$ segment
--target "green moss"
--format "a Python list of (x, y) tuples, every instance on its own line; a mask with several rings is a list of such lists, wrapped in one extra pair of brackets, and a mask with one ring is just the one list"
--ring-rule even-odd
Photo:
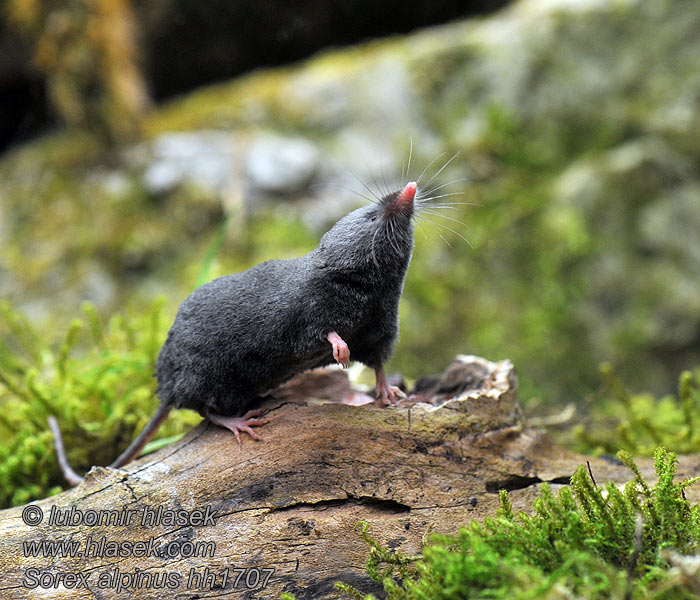
[(580, 451), (595, 453), (613, 453), (620, 449), (642, 456), (651, 456), (656, 446), (661, 445), (681, 453), (691, 453), (700, 452), (700, 431), (697, 421), (700, 410), (700, 368), (693, 371), (684, 371), (679, 377), (677, 394), (657, 398), (648, 393), (631, 393), (609, 364), (605, 363), (600, 368), (603, 379), (603, 385), (591, 402), (585, 422), (577, 425), (572, 431), (565, 434), (564, 442)]
[[(158, 404), (155, 395), (154, 362), (179, 303), (195, 284), (201, 284), (216, 276), (241, 270), (268, 259), (300, 255), (314, 247), (314, 241), (307, 229), (298, 223), (264, 213), (242, 234), (229, 241), (224, 236), (230, 223), (223, 220), (212, 236), (198, 240), (200, 261), (192, 261), (190, 255), (167, 266), (174, 290), (168, 303), (141, 300), (134, 294), (127, 308), (105, 320), (90, 303), (84, 304), (81, 315), (66, 328), (60, 314), (53, 316), (53, 326), (39, 328), (7, 301), (0, 303), (0, 434), (4, 442), (0, 447), (0, 507), (19, 504), (59, 491), (64, 482), (59, 472), (46, 419), (51, 414), (56, 416), (62, 429), (70, 462), (79, 473), (96, 464), (109, 464), (147, 422)], [(200, 419), (190, 411), (178, 411), (170, 417), (149, 449), (155, 449)], [(69, 243), (87, 243), (91, 248), (100, 241), (99, 223), (93, 223), (88, 241), (78, 242), (76, 234)], [(122, 220), (139, 214), (123, 205)], [(49, 219), (49, 211), (40, 212), (41, 216), (31, 215), (29, 210), (27, 219)], [(55, 333), (55, 323), (63, 323), (63, 333)], [(151, 227), (142, 231), (158, 236), (158, 229)], [(112, 242), (105, 235), (101, 241), (103, 249)], [(144, 243), (143, 236), (136, 236), (134, 242)]]
[[(90, 304), (83, 305), (83, 318), (74, 320), (61, 341), (48, 343), (42, 333), (33, 328), (23, 315), (4, 302), (0, 306), (0, 425), (3, 443), (0, 447), (0, 507), (16, 505), (59, 492), (64, 483), (59, 471), (47, 422), (48, 415), (56, 416), (62, 429), (70, 462), (80, 473), (94, 464), (109, 464), (149, 419), (157, 405), (153, 372), (156, 357), (169, 323), (163, 315), (162, 302), (155, 303), (149, 310), (135, 315), (115, 315), (105, 324)], [(170, 418), (158, 435), (167, 438), (199, 421), (199, 416), (185, 410)]]
[[(635, 477), (621, 491), (613, 482), (599, 488), (583, 466), (572, 477), (570, 487), (564, 487), (555, 495), (547, 484), (543, 484), (530, 514), (514, 514), (507, 493), (501, 491), (501, 507), (495, 517), (471, 523), (454, 536), (434, 536), (420, 557), (408, 557), (384, 547), (369, 535), (367, 522), (362, 524), (362, 535), (369, 547), (367, 572), (371, 579), (383, 585), (388, 600), (451, 600), (481, 598), (495, 599), (580, 598), (640, 599), (645, 598), (693, 598), (691, 584), (669, 567), (667, 550), (671, 548), (682, 554), (697, 553), (700, 545), (700, 507), (687, 502), (683, 490), (697, 479), (674, 483), (676, 455), (659, 447), (655, 454), (655, 467), (659, 481), (653, 488), (642, 477), (627, 453), (618, 455), (631, 469)], [(375, 600), (374, 596), (362, 594), (350, 586), (340, 583), (336, 586), (354, 599)]]
[(275, 112), (278, 102), (278, 95), (281, 84), (288, 75), (289, 69), (284, 68), (250, 74), (232, 82), (208, 86), (193, 95), (167, 103), (149, 117), (146, 123), (146, 131), (148, 135), (153, 136), (166, 132), (179, 131), (187, 131), (199, 128), (228, 128), (255, 125), (254, 111), (260, 116), (268, 117)]

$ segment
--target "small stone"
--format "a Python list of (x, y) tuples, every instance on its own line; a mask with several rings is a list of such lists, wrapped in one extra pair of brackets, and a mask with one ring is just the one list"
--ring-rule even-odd
[(245, 168), (248, 181), (253, 188), (265, 193), (280, 195), (285, 195), (302, 190), (307, 187), (316, 174), (319, 168), (319, 153), (312, 143), (301, 138), (289, 139), (269, 136), (265, 136), (255, 141), (248, 151)]
[(189, 133), (172, 133), (161, 136), (152, 145), (152, 156), (143, 176), (145, 186), (151, 193), (158, 194), (168, 193), (184, 182), (188, 181), (213, 192), (220, 193), (229, 185), (232, 175), (232, 164), (235, 159), (235, 148), (230, 134), (211, 131), (198, 131)]

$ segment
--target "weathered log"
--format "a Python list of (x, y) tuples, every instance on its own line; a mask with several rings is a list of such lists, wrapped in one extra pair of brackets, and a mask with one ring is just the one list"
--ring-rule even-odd
[[(340, 597), (333, 584), (342, 580), (366, 591), (378, 591), (363, 572), (368, 550), (357, 531), (359, 519), (370, 521), (372, 534), (389, 546), (410, 554), (418, 552), (427, 533), (456, 531), (459, 525), (495, 512), (500, 488), (509, 488), (515, 509), (528, 507), (541, 481), (564, 484), (585, 458), (554, 445), (543, 432), (526, 428), (519, 410), (515, 372), (510, 361), (494, 363), (473, 356), (459, 356), (440, 378), (419, 382), (415, 393), (395, 408), (324, 403), (319, 398), (344, 394), (349, 388), (343, 372), (311, 374), (287, 387), (275, 402), (271, 401), (262, 444), (245, 438), (240, 449), (230, 432), (204, 422), (176, 443), (119, 470), (94, 467), (80, 486), (48, 499), (0, 512), (0, 598), (240, 598), (277, 598), (283, 590), (309, 600)], [(33, 556), (29, 542), (70, 542), (81, 556)], [(631, 477), (624, 467), (599, 459), (590, 462), (598, 481), (625, 481)], [(681, 476), (699, 472), (700, 457), (683, 457), (678, 471)], [(36, 507), (44, 511), (41, 523), (30, 527), (22, 520), (36, 518)], [(653, 479), (651, 460), (641, 460), (642, 473)], [(73, 519), (72, 524), (58, 525), (60, 519)]]

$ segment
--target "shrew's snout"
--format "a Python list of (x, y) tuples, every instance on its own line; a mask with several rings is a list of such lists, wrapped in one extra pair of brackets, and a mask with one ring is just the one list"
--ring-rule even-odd
[(414, 201), (417, 189), (417, 186), (416, 182), (408, 182), (402, 191), (394, 194), (392, 199), (391, 195), (387, 199), (389, 200), (386, 205), (386, 214), (390, 214), (399, 211), (412, 214)]

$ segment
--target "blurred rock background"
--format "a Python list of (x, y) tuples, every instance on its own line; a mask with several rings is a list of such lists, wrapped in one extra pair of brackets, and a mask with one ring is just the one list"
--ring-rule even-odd
[[(197, 283), (272, 258), (292, 257), (312, 249), (328, 226), (368, 195), (359, 179), (378, 193), (405, 168), (412, 142), (412, 178), (429, 165), (426, 180), (459, 151), (436, 180), (458, 205), (423, 219), (401, 309), (401, 340), (390, 368), (411, 377), (441, 369), (457, 351), (513, 360), (519, 370), (525, 404), (539, 408), (583, 399), (599, 385), (598, 364), (608, 360), (634, 389), (670, 392), (681, 370), (700, 364), (700, 7), (691, 0), (519, 0), (501, 9), (503, 2), (361, 3), (195, 2), (175, 0), (77, 2), (4, 0), (1, 46), (2, 132), (6, 149), (0, 160), (0, 293), (48, 335), (65, 330), (83, 300), (94, 302), (101, 314), (140, 310), (157, 295), (166, 295), (168, 316)], [(389, 33), (404, 33), (346, 47), (326, 49)]]

